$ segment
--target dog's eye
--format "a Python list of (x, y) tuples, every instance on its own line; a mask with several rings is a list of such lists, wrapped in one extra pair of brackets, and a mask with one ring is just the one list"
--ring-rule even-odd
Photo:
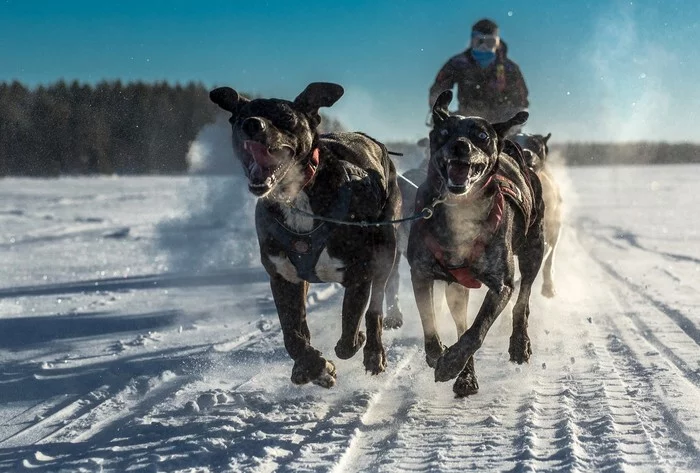
[(444, 137), (448, 136), (449, 135), (449, 131), (446, 129), (441, 129), (440, 131), (440, 135)]
[(484, 140), (488, 139), (489, 137), (487, 133), (482, 131), (482, 132), (479, 133), (478, 136), (479, 139)]
[(286, 113), (279, 116), (276, 121), (283, 128), (292, 129), (296, 124), (296, 119), (294, 115), (290, 113)]

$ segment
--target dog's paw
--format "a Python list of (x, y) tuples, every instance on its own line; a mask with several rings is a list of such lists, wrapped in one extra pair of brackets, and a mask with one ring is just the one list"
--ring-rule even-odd
[[(329, 362), (322, 357), (318, 351), (314, 351), (303, 356), (296, 360), (293, 367), (291, 377), (291, 381), (295, 384), (299, 385), (306, 384), (320, 377), (326, 372), (328, 372), (328, 366)], [(333, 366), (333, 372), (335, 372), (335, 368)]]
[(377, 375), (385, 371), (387, 367), (387, 360), (385, 351), (383, 347), (379, 351), (373, 350), (369, 350), (365, 347), (364, 354), (364, 359), (363, 361), (366, 371), (371, 373), (373, 375)]
[(478, 382), (475, 374), (470, 372), (466, 373), (462, 372), (456, 380), (453, 386), (453, 392), (455, 393), (455, 397), (459, 398), (464, 397), (478, 393), (479, 387)]
[(554, 285), (545, 285), (543, 284), (541, 292), (542, 295), (547, 298), (551, 298), (555, 297), (556, 293), (556, 291), (553, 286)]
[(312, 380), (313, 384), (323, 387), (328, 389), (336, 385), (336, 369), (334, 364), (330, 361), (326, 361), (326, 365), (322, 373), (317, 377)]
[(526, 336), (511, 336), (510, 339), (509, 349), (510, 361), (520, 364), (528, 363), (532, 353), (530, 339)]
[(395, 329), (400, 328), (403, 324), (403, 315), (399, 307), (395, 305), (391, 305), (387, 310), (387, 314), (383, 321), (384, 328), (389, 329)]
[(426, 357), (426, 362), (428, 366), (434, 369), (437, 365), (437, 361), (442, 355), (445, 351), (446, 347), (441, 343), (435, 345), (427, 346), (425, 347)]
[(465, 366), (469, 357), (465, 357), (452, 347), (449, 347), (438, 359), (435, 368), (435, 382), (445, 382), (455, 378), (461, 373)]
[(342, 338), (337, 342), (335, 349), (336, 356), (341, 359), (348, 359), (354, 356), (363, 346), (366, 340), (365, 332), (359, 331), (358, 334), (358, 342), (355, 346), (344, 342)]

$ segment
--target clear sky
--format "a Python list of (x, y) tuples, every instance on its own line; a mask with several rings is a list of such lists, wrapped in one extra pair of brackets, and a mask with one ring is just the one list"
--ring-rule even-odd
[(327, 112), (350, 126), (384, 140), (420, 138), (426, 134), (427, 92), (439, 68), (451, 56), (465, 49), (473, 22), (487, 16), (499, 24), (511, 58), (519, 64), (530, 90), (531, 118), (525, 131), (554, 134), (553, 140), (602, 141), (641, 140), (700, 141), (697, 126), (700, 104), (700, 0), (485, 0), (394, 0), (324, 1), (202, 0), (196, 1), (0, 0), (0, 81), (19, 80), (33, 87), (63, 79), (93, 83), (106, 79), (183, 82), (198, 81), (209, 87), (228, 85), (240, 91), (292, 99), (311, 81), (334, 81), (344, 86), (347, 94)]

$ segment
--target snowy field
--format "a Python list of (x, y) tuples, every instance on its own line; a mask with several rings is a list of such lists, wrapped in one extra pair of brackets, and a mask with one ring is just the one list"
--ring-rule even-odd
[[(410, 290), (406, 263), (402, 262), (405, 327), (385, 334), (389, 371), (375, 378), (363, 373), (361, 354), (348, 361), (337, 360), (332, 350), (340, 333), (340, 291), (334, 285), (315, 285), (309, 297), (312, 340), (338, 367), (338, 385), (329, 391), (313, 385), (298, 387), (289, 382), (292, 364), (285, 351), (266, 277), (259, 264), (252, 222), (253, 199), (237, 178), (68, 178), (56, 180), (3, 179), (0, 187), (0, 471), (72, 472), (367, 471), (699, 471), (700, 463), (700, 219), (697, 181), (700, 166), (557, 168), (568, 212), (556, 264), (557, 297), (549, 301), (533, 291), (530, 330), (534, 354), (528, 366), (510, 364), (507, 352), (512, 304), (495, 324), (475, 360), (481, 391), (467, 399), (454, 399), (450, 383), (436, 383), (424, 360), (420, 324)], [(448, 314), (441, 314), (443, 339), (453, 343), (456, 334)], [(469, 310), (474, 314), (482, 292), (476, 291)]]

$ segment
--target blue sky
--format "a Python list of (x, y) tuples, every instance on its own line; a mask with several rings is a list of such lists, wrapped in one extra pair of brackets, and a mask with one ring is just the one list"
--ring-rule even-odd
[(426, 134), (427, 92), (439, 68), (448, 58), (466, 48), (471, 25), (481, 17), (490, 17), (500, 24), (503, 39), (509, 44), (510, 57), (520, 65), (530, 90), (531, 118), (525, 130), (534, 133), (553, 132), (553, 140), (602, 141), (648, 140), (699, 141), (696, 125), (700, 103), (700, 61), (696, 46), (700, 44), (700, 3), (695, 0), (583, 1), (547, 0), (473, 1), (383, 0), (343, 2), (308, 0), (302, 2), (250, 0), (150, 1), (0, 0), (0, 81), (19, 80), (31, 86), (50, 83), (61, 78), (93, 83), (105, 79), (182, 82), (199, 81), (209, 87), (228, 85), (240, 91), (291, 99), (311, 81), (333, 81), (345, 86), (346, 94), (328, 113), (342, 119), (351, 129), (359, 129), (385, 140), (418, 138)]

